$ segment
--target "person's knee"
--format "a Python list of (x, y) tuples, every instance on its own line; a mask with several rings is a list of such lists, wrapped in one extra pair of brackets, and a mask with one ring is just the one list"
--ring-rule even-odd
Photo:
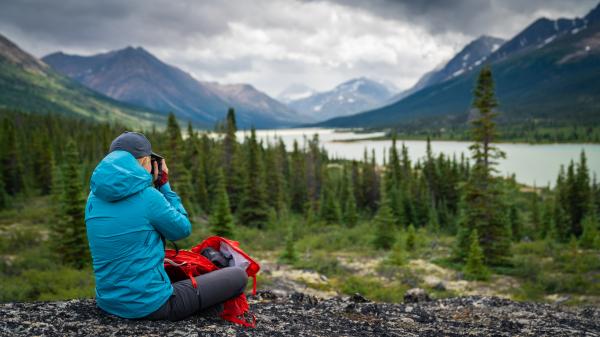
[(242, 268), (236, 267), (231, 267), (229, 272), (231, 273), (231, 278), (235, 287), (235, 289), (241, 289), (242, 292), (247, 283), (248, 279), (248, 277), (246, 273)]

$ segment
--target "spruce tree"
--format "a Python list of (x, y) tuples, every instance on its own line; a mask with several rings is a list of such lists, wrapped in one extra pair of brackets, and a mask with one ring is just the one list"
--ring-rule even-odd
[(431, 233), (437, 234), (438, 233), (440, 229), (438, 213), (436, 209), (433, 205), (429, 207), (428, 221), (427, 226), (427, 227)]
[[(531, 198), (531, 223), (533, 231), (534, 236), (540, 238), (544, 238), (544, 233), (539, 203), (539, 197), (536, 188), (534, 184), (534, 189)], [(514, 231), (513, 234), (514, 237)]]
[(304, 213), (306, 209), (305, 209), (307, 200), (306, 177), (305, 165), (303, 153), (300, 150), (297, 141), (294, 139), (293, 147), (293, 151), (291, 155), (290, 180), (290, 197), (291, 209), (299, 213)]
[[(478, 117), (473, 120), (472, 136), (475, 143), (470, 146), (474, 163), (471, 172), (470, 177), (465, 186), (463, 201), (464, 214), (463, 225), (470, 231), (478, 229), (480, 244), (483, 249), (486, 263), (495, 264), (504, 264), (509, 254), (510, 242), (509, 225), (504, 212), (506, 208), (503, 202), (502, 190), (497, 178), (492, 175), (495, 171), (496, 160), (505, 157), (504, 153), (491, 144), (497, 136), (494, 119), (497, 103), (494, 93), (494, 87), (490, 66), (485, 66), (480, 72), (474, 92), (474, 98), (473, 107), (478, 110)], [(459, 242), (462, 247), (466, 245)]]
[(4, 178), (2, 174), (0, 174), (0, 210), (8, 208), (10, 204), (9, 197), (8, 193), (6, 193), (6, 188), (4, 182)]
[(375, 237), (373, 243), (375, 248), (380, 249), (390, 249), (394, 244), (396, 233), (395, 222), (390, 205), (390, 201), (385, 192), (385, 187), (380, 190), (382, 194), (379, 208), (373, 220), (373, 222), (375, 229)]
[(262, 161), (260, 157), (260, 150), (256, 137), (256, 133), (254, 128), (252, 128), (250, 137), (247, 141), (247, 155), (245, 171), (244, 191), (238, 211), (240, 223), (247, 226), (261, 228), (265, 227), (268, 221), (268, 205), (266, 199), (265, 185), (264, 178), (265, 174)]
[(235, 212), (241, 200), (243, 192), (244, 176), (244, 157), (236, 137), (237, 127), (235, 112), (234, 108), (229, 108), (226, 119), (225, 134), (222, 143), (222, 162), (227, 191), (230, 199), (232, 210)]
[(55, 250), (62, 262), (76, 268), (81, 269), (89, 263), (90, 258), (88, 244), (86, 237), (86, 229), (84, 221), (85, 204), (81, 179), (81, 173), (79, 164), (80, 160), (78, 152), (74, 142), (71, 139), (66, 146), (61, 175), (61, 187), (59, 213), (56, 223), (52, 226), (53, 232), (52, 241), (55, 245)]
[(293, 264), (298, 261), (298, 255), (296, 251), (295, 244), (294, 231), (292, 225), (288, 225), (288, 232), (285, 239), (285, 246), (283, 251), (279, 258), (281, 262), (289, 264)]
[(169, 168), (169, 182), (172, 188), (176, 191), (180, 198), (184, 207), (190, 216), (193, 216), (195, 212), (194, 195), (192, 184), (192, 177), (189, 171), (185, 166), (184, 145), (180, 127), (173, 113), (170, 113), (168, 117), (167, 130), (166, 129), (167, 142), (164, 148), (167, 158), (166, 158)]
[(487, 280), (489, 277), (489, 271), (485, 265), (484, 260), (484, 256), (483, 251), (479, 244), (479, 239), (477, 229), (474, 229), (470, 236), (470, 245), (469, 252), (467, 258), (466, 263), (463, 270), (466, 279), (473, 280)]
[(522, 227), (520, 215), (519, 210), (514, 202), (509, 204), (508, 213), (508, 219), (510, 226), (512, 237), (514, 241), (520, 241), (522, 237)]
[(329, 174), (327, 173), (327, 169), (324, 169), (325, 173), (323, 175), (324, 186), (321, 188), (320, 209), (320, 219), (324, 222), (330, 224), (339, 224), (341, 221), (341, 209), (335, 194), (333, 184), (329, 178)]
[(408, 227), (407, 231), (406, 242), (406, 249), (409, 251), (413, 251), (416, 247), (416, 232), (414, 227), (411, 223)]
[(582, 223), (583, 231), (579, 241), (581, 246), (581, 247), (590, 249), (595, 248), (600, 249), (600, 247), (595, 246), (600, 242), (600, 235), (599, 230), (600, 224), (597, 213), (592, 208), (593, 204), (594, 203), (590, 202), (589, 210), (584, 218), (583, 217)]
[(397, 238), (395, 242), (393, 245), (390, 253), (387, 258), (385, 262), (388, 264), (396, 266), (401, 266), (405, 264), (407, 259), (406, 257), (406, 253), (403, 246), (402, 241), (398, 239)]
[(347, 181), (346, 187), (347, 191), (346, 193), (347, 195), (346, 203), (344, 209), (344, 220), (346, 225), (350, 227), (355, 226), (358, 220), (358, 214), (356, 200), (352, 182), (350, 177), (346, 177)]
[(16, 126), (12, 118), (4, 118), (3, 125), (3, 131), (1, 137), (3, 137), (2, 144), (3, 144), (2, 153), (0, 153), (0, 171), (3, 175), (6, 192), (10, 195), (14, 196), (25, 191), (24, 169), (21, 152), (18, 147), (18, 143), (16, 131)]
[(212, 210), (209, 222), (212, 233), (218, 236), (226, 237), (230, 239), (234, 238), (233, 222), (233, 218), (231, 214), (228, 196), (226, 191), (223, 172), (222, 169), (219, 170), (216, 178), (217, 180), (217, 185), (214, 206), (213, 210)]

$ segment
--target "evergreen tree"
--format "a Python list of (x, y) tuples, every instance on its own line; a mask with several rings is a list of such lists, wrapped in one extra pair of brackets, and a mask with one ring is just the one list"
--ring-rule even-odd
[(4, 178), (2, 174), (0, 174), (0, 210), (2, 210), (8, 208), (10, 204), (9, 196), (6, 192), (6, 187), (4, 183)]
[(285, 239), (285, 246), (283, 251), (279, 258), (280, 261), (284, 263), (293, 264), (298, 261), (298, 255), (296, 251), (293, 227), (290, 225), (288, 228), (288, 232)]
[(599, 229), (600, 223), (596, 212), (589, 211), (582, 221), (583, 232), (580, 238), (580, 243), (581, 247), (586, 248), (592, 249), (593, 248), (600, 249), (597, 245), (600, 241), (600, 236)]
[(346, 195), (347, 193), (346, 203), (344, 209), (344, 220), (346, 225), (350, 227), (355, 226), (358, 220), (358, 216), (357, 205), (354, 191), (352, 182), (350, 177), (346, 177), (347, 181), (346, 185)]
[(433, 233), (438, 233), (440, 229), (438, 212), (434, 206), (430, 206), (432, 207), (429, 207), (428, 221), (427, 226), (430, 232)]
[(293, 150), (291, 157), (292, 164), (290, 170), (290, 195), (291, 209), (299, 213), (304, 213), (307, 200), (307, 196), (305, 172), (305, 166), (304, 157), (299, 148), (297, 141), (294, 140), (293, 146)]
[(234, 237), (233, 222), (233, 218), (230, 211), (229, 201), (225, 186), (223, 171), (219, 170), (216, 178), (217, 180), (217, 187), (214, 207), (211, 214), (209, 224), (210, 222), (211, 231), (216, 235), (233, 239)]
[(210, 204), (207, 185), (206, 183), (205, 168), (199, 155), (192, 166), (192, 178), (193, 190), (195, 193), (195, 199), (200, 208), (206, 213), (209, 213), (210, 209)]
[(55, 246), (55, 251), (64, 263), (79, 269), (81, 269), (89, 263), (89, 258), (88, 243), (86, 237), (86, 229), (84, 221), (84, 209), (85, 203), (83, 195), (83, 188), (81, 180), (81, 172), (79, 166), (80, 158), (76, 147), (74, 141), (69, 141), (66, 146), (65, 156), (63, 164), (61, 178), (62, 181), (61, 188), (59, 213), (57, 221), (53, 226), (52, 241)]
[(396, 232), (395, 223), (390, 205), (390, 201), (385, 192), (385, 188), (381, 188), (382, 194), (379, 208), (373, 220), (373, 222), (375, 229), (375, 237), (373, 243), (376, 249), (390, 249), (394, 244)]
[(406, 249), (409, 251), (413, 251), (416, 247), (416, 232), (414, 227), (413, 224), (410, 224), (407, 230), (406, 245)]
[(574, 185), (572, 189), (573, 197), (572, 196), (573, 204), (571, 207), (571, 213), (570, 217), (571, 221), (571, 233), (577, 236), (580, 236), (582, 232), (582, 221), (586, 215), (590, 207), (591, 202), (592, 192), (590, 183), (589, 170), (587, 166), (587, 159), (584, 151), (581, 151), (580, 160), (577, 166), (573, 183)]
[(470, 245), (469, 252), (466, 263), (463, 270), (465, 275), (465, 279), (476, 280), (487, 280), (489, 277), (489, 271), (485, 265), (484, 260), (484, 256), (483, 251), (479, 244), (479, 238), (477, 233), (477, 229), (474, 229), (470, 236)]
[(402, 241), (397, 239), (396, 240), (389, 255), (386, 260), (386, 263), (397, 266), (401, 266), (405, 264), (406, 262), (406, 253), (402, 245)]
[[(503, 202), (502, 190), (498, 183), (498, 179), (492, 176), (495, 171), (496, 160), (505, 156), (503, 152), (491, 144), (496, 137), (495, 123), (493, 119), (497, 114), (493, 111), (497, 105), (494, 93), (494, 88), (491, 69), (485, 66), (480, 72), (474, 93), (473, 107), (478, 110), (478, 116), (473, 122), (473, 137), (474, 143), (470, 147), (474, 163), (471, 172), (470, 177), (465, 186), (463, 205), (464, 210), (463, 225), (471, 231), (476, 228), (481, 234), (479, 238), (487, 263), (494, 264), (504, 263), (509, 253), (510, 241), (509, 227), (504, 212), (505, 206)], [(466, 245), (459, 242), (462, 247)]]
[(257, 142), (255, 129), (252, 128), (250, 137), (247, 141), (247, 157), (245, 171), (244, 191), (238, 211), (240, 223), (247, 226), (262, 228), (267, 224), (268, 216), (268, 205), (266, 199), (264, 180), (265, 173), (260, 156), (260, 148)]
[[(323, 174), (325, 185), (321, 188), (320, 215), (320, 219), (326, 223), (331, 224), (339, 224), (341, 221), (341, 209), (336, 197), (334, 193), (332, 183), (329, 177), (328, 173)], [(324, 170), (327, 172), (327, 169)]]
[(14, 196), (25, 191), (24, 168), (21, 153), (18, 147), (18, 143), (16, 131), (16, 126), (13, 120), (9, 118), (4, 118), (3, 124), (2, 141), (3, 147), (0, 156), (1, 172), (4, 178), (5, 189), (8, 194)]
[(229, 108), (226, 119), (225, 134), (222, 143), (222, 162), (227, 190), (231, 203), (232, 211), (236, 211), (242, 197), (244, 180), (244, 171), (243, 173), (244, 162), (243, 155), (237, 140), (236, 134), (237, 130), (235, 111), (233, 108)]
[(513, 240), (520, 241), (522, 237), (522, 227), (520, 215), (519, 210), (514, 202), (509, 205), (508, 214), (508, 220), (510, 224), (510, 227)]
[(194, 196), (192, 184), (192, 177), (189, 171), (185, 166), (185, 158), (183, 148), (184, 145), (179, 125), (173, 113), (169, 113), (166, 133), (167, 139), (167, 146), (164, 148), (167, 154), (167, 160), (169, 167), (169, 182), (172, 187), (178, 194), (184, 207), (190, 216), (194, 215), (196, 211), (194, 201)]
[[(541, 215), (539, 203), (539, 197), (536, 188), (534, 184), (534, 189), (531, 198), (531, 221), (533, 232), (535, 237), (544, 238), (543, 222), (541, 218)], [(513, 234), (514, 237), (514, 231)]]

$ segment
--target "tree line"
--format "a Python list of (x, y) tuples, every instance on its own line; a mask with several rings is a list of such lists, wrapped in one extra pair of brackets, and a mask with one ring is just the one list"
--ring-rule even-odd
[[(485, 278), (487, 266), (508, 264), (511, 242), (525, 238), (567, 241), (573, 238), (586, 248), (599, 247), (598, 218), (600, 211), (600, 186), (589, 172), (584, 152), (577, 163), (572, 162), (559, 172), (555, 187), (534, 188), (527, 193), (527, 202), (521, 202), (522, 188), (513, 178), (499, 178), (495, 169), (496, 161), (505, 155), (492, 144), (497, 138), (495, 121), (497, 104), (490, 68), (483, 68), (475, 86), (473, 106), (480, 112), (472, 122), (470, 157), (435, 154), (428, 139), (425, 158), (410, 158), (406, 146), (393, 139), (383, 165), (377, 165), (374, 152), (365, 152), (362, 160), (342, 160), (331, 158), (321, 145), (317, 135), (288, 147), (281, 139), (259, 140), (253, 128), (243, 139), (238, 139), (235, 111), (230, 108), (225, 119), (214, 132), (198, 132), (189, 123), (185, 133), (172, 113), (165, 130), (140, 130), (151, 140), (154, 151), (165, 155), (170, 169), (170, 180), (194, 222), (207, 222), (214, 234), (234, 237), (236, 225), (266, 229), (274, 223), (282, 224), (291, 215), (303, 217), (305, 225), (317, 228), (331, 224), (352, 227), (362, 220), (370, 223), (374, 234), (373, 247), (387, 251), (394, 247), (398, 231), (424, 227), (433, 234), (441, 232), (456, 235), (455, 259), (465, 264), (467, 273), (475, 278)], [(64, 263), (81, 269), (88, 261), (83, 214), (91, 174), (95, 166), (106, 154), (111, 141), (126, 129), (123, 125), (95, 122), (52, 115), (38, 115), (2, 109), (2, 135), (0, 139), (0, 208), (9, 208), (17, 201), (36, 196), (49, 196), (54, 208), (52, 232), (55, 252)], [(293, 254), (293, 234), (288, 236), (285, 250)]]

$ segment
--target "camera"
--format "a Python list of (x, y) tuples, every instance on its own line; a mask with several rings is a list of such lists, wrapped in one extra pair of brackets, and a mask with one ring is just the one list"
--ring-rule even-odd
[(201, 251), (201, 255), (205, 256), (205, 257), (209, 260), (216, 266), (220, 268), (223, 268), (229, 266), (229, 259), (225, 257), (222, 253), (210, 247), (207, 247)]
[(162, 166), (162, 162), (163, 158), (162, 156), (153, 152), (151, 154), (151, 175), (154, 176), (154, 164), (156, 161), (157, 165), (158, 173), (156, 181), (157, 182), (161, 180), (163, 172)]

